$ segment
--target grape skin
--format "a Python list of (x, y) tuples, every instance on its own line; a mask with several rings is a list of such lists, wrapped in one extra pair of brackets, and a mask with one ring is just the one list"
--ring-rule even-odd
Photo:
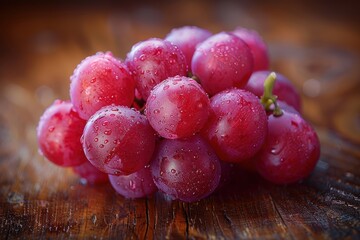
[(221, 32), (210, 37), (198, 45), (192, 59), (191, 68), (195, 76), (200, 79), (201, 84), (207, 93), (211, 96), (221, 91), (235, 87), (240, 88), (245, 86), (253, 70), (253, 57), (251, 51), (244, 41), (232, 34)]
[(192, 202), (197, 201), (211, 194), (216, 188), (218, 186), (221, 174), (221, 169), (220, 162), (213, 150), (198, 134), (188, 139), (179, 139), (173, 140), (165, 139), (161, 141), (153, 158), (151, 165), (151, 169), (154, 180), (155, 183), (160, 190), (174, 199), (178, 199), (187, 202)]
[(202, 130), (202, 134), (210, 143), (215, 150), (220, 159), (227, 162), (231, 162), (235, 163), (243, 161), (252, 157), (259, 151), (264, 142), (267, 132), (267, 118), (266, 113), (258, 98), (251, 93), (241, 89), (231, 89), (219, 93), (211, 98), (211, 109), (208, 121)]
[(236, 29), (232, 31), (232, 33), (242, 39), (249, 47), (252, 53), (254, 61), (254, 66), (253, 71), (266, 70), (270, 69), (269, 68), (269, 59), (267, 46), (261, 36), (254, 30), (244, 28), (240, 27), (237, 27)]
[(99, 170), (88, 161), (87, 161), (81, 165), (74, 167), (73, 166), (73, 171), (88, 183), (93, 184), (97, 184), (106, 183), (108, 180), (108, 175), (104, 173)]
[(55, 100), (53, 104), (46, 109), (40, 119), (37, 129), (37, 135), (39, 150), (48, 160), (60, 166), (67, 167), (79, 165), (87, 161), (87, 160), (82, 149), (80, 140), (86, 121), (80, 118), (77, 112), (73, 108), (73, 106), (70, 101)]
[(144, 100), (146, 101), (153, 87), (157, 84), (169, 77), (172, 77), (177, 75), (186, 76), (188, 68), (185, 57), (181, 50), (177, 46), (170, 42), (157, 38), (152, 38), (145, 41), (140, 42), (134, 45), (131, 50), (127, 55), (126, 61), (125, 61), (135, 80), (137, 89)]
[(256, 157), (256, 168), (260, 175), (271, 182), (279, 184), (289, 184), (294, 183), (308, 176), (314, 169), (320, 155), (320, 144), (316, 133), (312, 127), (302, 118), (297, 114), (288, 112), (284, 110), (282, 115), (278, 117), (269, 116), (268, 121), (268, 127), (269, 129), (267, 137), (263, 147)]
[(109, 175), (109, 179), (112, 186), (115, 190), (119, 194), (127, 198), (140, 198), (148, 196), (155, 192), (157, 188), (153, 180), (149, 164), (147, 166), (134, 173), (127, 175), (118, 175), (120, 176), (113, 175)]
[[(191, 68), (191, 61), (197, 45), (202, 42), (208, 38), (212, 35), (212, 33), (205, 29), (194, 26), (182, 26), (184, 27), (176, 28), (172, 29), (170, 33), (165, 37), (165, 40), (169, 41), (175, 44), (184, 54), (186, 58), (187, 65)], [(188, 70), (191, 71), (191, 69)]]
[(153, 128), (164, 138), (172, 139), (190, 137), (199, 131), (203, 127), (207, 120), (209, 113), (210, 105), (210, 101), (207, 95), (199, 84), (195, 80), (185, 77), (177, 76), (175, 77), (171, 77), (160, 83), (151, 91), (151, 94), (146, 104), (146, 115)]
[(110, 105), (101, 109), (92, 116), (88, 121), (85, 127), (82, 139), (83, 149), (88, 160), (96, 167), (100, 170), (106, 173), (116, 175), (133, 173), (139, 170), (149, 163), (155, 147), (155, 133), (148, 122), (145, 116), (141, 115), (138, 111), (126, 107)]
[(133, 103), (135, 90), (135, 84), (134, 80), (128, 71), (125, 65), (115, 58), (113, 56), (110, 52), (104, 53), (100, 52), (85, 59), (78, 65), (70, 79), (71, 79), (70, 88), (70, 97), (75, 109), (79, 112), (80, 117), (86, 120), (98, 110), (102, 107), (113, 104), (118, 105), (129, 106)]

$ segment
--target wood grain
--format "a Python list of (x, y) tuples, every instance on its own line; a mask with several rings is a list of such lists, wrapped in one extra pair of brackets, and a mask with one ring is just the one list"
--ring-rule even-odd
[[(279, 1), (277, 5), (262, 1), (240, 3), (235, 1), (190, 1), (146, 3), (140, 2), (124, 5), (107, 2), (101, 5), (95, 2), (66, 2), (61, 5), (37, 3), (31, 5), (27, 3), (4, 5), (0, 11), (0, 145), (0, 239), (356, 239), (360, 238), (360, 83), (360, 28), (355, 4), (336, 3), (332, 5), (309, 1), (294, 3)], [(320, 162), (309, 178), (298, 184), (287, 186), (273, 185), (252, 174), (239, 172), (235, 182), (224, 189), (197, 203), (186, 203), (169, 200), (159, 192), (146, 199), (128, 200), (115, 193), (109, 184), (94, 186), (84, 184), (71, 170), (55, 166), (37, 153), (36, 126), (41, 114), (56, 98), (68, 99), (69, 78), (77, 64), (85, 57), (99, 51), (111, 51), (122, 59), (134, 43), (152, 37), (164, 37), (171, 28), (190, 24), (204, 27), (214, 32), (231, 29), (240, 25), (258, 30), (269, 45), (272, 69), (280, 72), (292, 79), (302, 95), (304, 116), (313, 124), (319, 135), (322, 149)]]

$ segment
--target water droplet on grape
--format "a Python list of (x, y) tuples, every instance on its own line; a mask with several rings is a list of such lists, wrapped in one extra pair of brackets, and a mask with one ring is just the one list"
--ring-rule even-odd
[(291, 121), (291, 125), (297, 128), (299, 127), (298, 123), (295, 121)]
[(130, 179), (129, 184), (130, 189), (134, 190), (135, 188), (136, 190), (136, 184), (132, 179), (131, 181)]

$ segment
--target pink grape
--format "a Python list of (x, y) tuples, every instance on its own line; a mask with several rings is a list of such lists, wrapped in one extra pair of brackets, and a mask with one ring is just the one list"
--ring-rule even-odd
[(118, 175), (120, 176), (113, 175), (109, 175), (109, 179), (112, 186), (116, 192), (123, 196), (127, 198), (140, 198), (148, 196), (154, 193), (157, 189), (157, 188), (153, 180), (149, 165), (136, 172), (128, 175)]
[(288, 112), (283, 109), (283, 115), (275, 118), (272, 114), (268, 119), (268, 134), (264, 145), (256, 158), (256, 167), (261, 176), (271, 182), (279, 184), (287, 184), (294, 183), (307, 177), (314, 169), (320, 155), (320, 144), (316, 133), (309, 123), (306, 122), (300, 115)]
[(152, 38), (145, 41), (140, 42), (134, 45), (129, 53), (127, 54), (126, 63), (129, 69), (132, 73), (135, 80), (137, 89), (142, 97), (146, 101), (153, 87), (157, 84), (169, 77), (178, 75), (185, 76), (187, 73), (188, 68), (185, 57), (181, 50), (171, 42), (156, 38)]
[(232, 33), (242, 39), (249, 47), (252, 53), (254, 60), (254, 66), (253, 71), (264, 70), (268, 70), (269, 68), (269, 59), (267, 46), (261, 36), (254, 30), (247, 29), (245, 28), (237, 27)]
[(182, 138), (189, 137), (200, 131), (206, 122), (209, 114), (210, 105), (210, 101), (207, 95), (200, 85), (194, 80), (187, 77), (176, 76), (169, 78), (155, 86), (146, 104), (146, 115), (151, 125), (162, 137), (170, 139)]
[(77, 67), (71, 77), (70, 90), (70, 97), (75, 109), (79, 112), (80, 117), (86, 120), (98, 110), (102, 107), (112, 104), (127, 106), (131, 106), (134, 99), (135, 83), (132, 77), (128, 71), (125, 65), (115, 58), (110, 52), (104, 53), (100, 52), (83, 60)]
[(159, 145), (154, 155), (151, 167), (152, 174), (156, 185), (163, 192), (173, 198), (188, 202), (192, 202), (197, 201), (211, 194), (216, 188), (218, 186), (221, 174), (221, 169), (220, 162), (213, 150), (200, 136), (196, 135), (187, 139), (178, 139), (174, 140), (164, 139)]
[(211, 109), (209, 118), (207, 123), (203, 129), (202, 133), (214, 149), (221, 160), (235, 163), (243, 161), (252, 157), (259, 151), (263, 144), (267, 133), (267, 118), (266, 113), (258, 98), (251, 93), (241, 89), (230, 89), (217, 94), (211, 98)]
[(170, 33), (165, 37), (165, 40), (169, 41), (173, 43), (178, 46), (180, 50), (185, 54), (186, 60), (188, 66), (191, 67), (191, 61), (197, 45), (202, 42), (208, 38), (212, 35), (212, 33), (205, 29), (194, 26), (182, 26), (184, 27), (176, 28), (172, 29)]
[(55, 100), (52, 105), (47, 108), (41, 117), (37, 129), (37, 135), (39, 150), (48, 160), (60, 166), (66, 167), (79, 165), (87, 161), (82, 148), (80, 140), (86, 121), (80, 118), (77, 112), (73, 109), (73, 105), (68, 101)]
[(73, 171), (88, 183), (93, 184), (99, 184), (108, 182), (108, 175), (104, 173), (99, 170), (88, 161), (87, 161), (81, 165), (73, 167)]
[(209, 95), (213, 95), (224, 90), (235, 87), (240, 88), (245, 86), (253, 70), (253, 57), (249, 47), (248, 47), (244, 41), (232, 34), (221, 32), (210, 37), (198, 45), (193, 56), (191, 67), (194, 75), (199, 78), (202, 86)]
[[(295, 108), (296, 111), (301, 112), (301, 97), (299, 93), (295, 87), (290, 80), (280, 73), (276, 73), (276, 81), (273, 90), (273, 94), (277, 96), (279, 100), (280, 100)], [(247, 84), (244, 89), (249, 91), (253, 93), (260, 98), (264, 92), (264, 84), (265, 80), (269, 75), (272, 71), (255, 71), (251, 76)]]
[(116, 175), (133, 173), (139, 170), (149, 163), (155, 147), (155, 133), (148, 122), (145, 116), (141, 115), (138, 111), (126, 107), (110, 105), (99, 110), (89, 119), (85, 127), (82, 140), (83, 144), (83, 148), (86, 156), (91, 163), (100, 170), (106, 173)]

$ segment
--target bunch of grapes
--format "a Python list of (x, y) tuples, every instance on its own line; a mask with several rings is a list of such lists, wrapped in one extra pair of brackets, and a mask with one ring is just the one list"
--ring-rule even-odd
[(127, 55), (124, 61), (113, 56), (110, 52), (98, 53), (83, 60), (76, 68), (70, 79), (70, 101), (56, 100), (42, 115), (37, 130), (39, 150), (47, 159), (60, 166), (73, 168), (74, 172), (91, 183), (110, 182), (117, 193), (130, 198), (140, 198), (150, 195), (159, 190), (171, 198), (189, 202), (197, 201), (208, 196), (227, 181), (234, 172), (234, 166), (247, 168), (257, 172), (268, 181), (278, 184), (290, 184), (306, 178), (315, 167), (320, 155), (320, 145), (316, 132), (301, 116), (301, 103), (299, 94), (289, 80), (281, 74), (269, 71), (269, 60), (267, 48), (262, 38), (257, 32), (239, 27), (231, 32), (212, 33), (202, 28), (185, 26), (171, 31), (164, 39), (152, 38), (135, 44)]

